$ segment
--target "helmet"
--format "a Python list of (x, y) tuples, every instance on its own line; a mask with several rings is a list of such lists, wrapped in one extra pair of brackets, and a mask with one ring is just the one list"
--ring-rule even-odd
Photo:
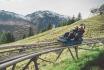
[(85, 24), (80, 24), (80, 28), (86, 29), (85, 28)]

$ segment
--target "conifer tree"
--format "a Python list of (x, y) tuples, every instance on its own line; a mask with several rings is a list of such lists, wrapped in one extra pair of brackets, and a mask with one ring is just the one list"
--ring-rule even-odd
[(8, 32), (6, 34), (7, 40), (8, 42), (12, 42), (16, 40), (15, 39), (12, 33)]
[(48, 30), (52, 29), (52, 25), (50, 23), (47, 28), (47, 30)]
[(0, 36), (0, 42), (1, 44), (8, 43), (15, 41), (15, 39), (13, 35), (14, 34), (12, 34), (9, 32), (2, 32)]
[(78, 14), (77, 21), (82, 19), (81, 13), (79, 12)]
[(24, 33), (23, 38), (23, 39), (27, 37), (26, 36)]
[(7, 43), (7, 37), (5, 32), (2, 32), (0, 39), (0, 43), (2, 44)]
[(29, 35), (27, 36), (33, 36), (34, 35), (33, 32), (32, 28), (30, 26), (29, 28)]
[(71, 20), (71, 23), (73, 23), (77, 20), (75, 20), (75, 17), (74, 14)]

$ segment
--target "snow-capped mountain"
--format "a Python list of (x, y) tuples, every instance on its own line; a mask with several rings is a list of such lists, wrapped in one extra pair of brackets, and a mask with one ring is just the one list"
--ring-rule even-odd
[(8, 31), (14, 34), (14, 35), (16, 39), (16, 40), (21, 39), (23, 38), (21, 37), (25, 36), (23, 35), (28, 36), (30, 27), (32, 28), (34, 34), (36, 34), (40, 32), (44, 29), (48, 27), (49, 24), (56, 26), (63, 22), (67, 21), (68, 19), (68, 17), (58, 14), (54, 12), (48, 11), (37, 11), (33, 13), (29, 14), (25, 16), (18, 14), (16, 14), (16, 13), (3, 10), (0, 10), (0, 31), (3, 31), (8, 32)]
[(16, 14), (16, 13), (3, 10), (0, 10), (0, 19), (22, 19), (26, 20), (27, 18), (25, 16), (18, 14)]
[(61, 15), (51, 11), (37, 11), (31, 14), (26, 15), (26, 17), (28, 17), (33, 24), (37, 26), (38, 29), (36, 30), (40, 31), (48, 27), (49, 24), (54, 25), (57, 27), (60, 23), (65, 22), (68, 20), (68, 17), (63, 15)]

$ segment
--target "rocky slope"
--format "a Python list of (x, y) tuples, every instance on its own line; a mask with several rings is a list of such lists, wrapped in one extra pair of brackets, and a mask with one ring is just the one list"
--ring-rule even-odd
[(0, 12), (0, 32), (6, 31), (4, 32), (9, 32), (13, 33), (13, 34), (16, 39), (17, 40), (22, 39), (24, 35), (27, 37), (28, 37), (30, 29), (30, 27), (34, 35), (35, 34), (36, 34), (40, 32), (44, 29), (48, 27), (50, 23), (53, 27), (53, 25), (56, 26), (63, 22), (67, 21), (68, 19), (69, 18), (62, 15), (60, 15), (54, 12), (48, 11), (38, 11), (31, 14), (29, 14), (25, 16), (19, 15), (21, 14), (15, 14), (17, 13), (2, 10)]
[(49, 11), (45, 10), (47, 11), (37, 11), (31, 14), (26, 15), (26, 17), (28, 17), (33, 24), (37, 26), (38, 33), (39, 32), (40, 32), (44, 29), (48, 27), (50, 24), (53, 28), (54, 25), (56, 27), (63, 22), (64, 22), (68, 21), (68, 17), (67, 17), (63, 15), (58, 14), (54, 12)]

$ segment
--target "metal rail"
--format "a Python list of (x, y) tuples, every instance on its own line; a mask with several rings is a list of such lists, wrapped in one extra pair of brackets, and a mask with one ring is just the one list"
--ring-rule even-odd
[[(46, 46), (44, 47), (49, 46), (50, 46), (59, 44), (60, 43), (56, 41), (54, 42), (44, 42), (37, 44), (32, 44), (22, 45), (8, 46), (0, 46), (0, 50), (5, 49), (11, 49), (13, 50), (10, 50), (0, 51), (0, 53), (10, 52), (13, 51), (17, 51), (21, 52), (21, 51), (33, 48), (40, 48)], [(83, 44), (87, 44), (86, 43), (90, 44), (91, 42), (91, 44), (94, 43), (99, 43), (97, 42), (102, 43), (104, 43), (104, 38), (95, 38), (91, 39), (84, 39)], [(12, 49), (13, 47), (14, 49)]]
[(0, 46), (0, 49), (5, 49), (14, 48), (18, 48), (22, 47), (29, 48), (35, 46), (34, 48), (40, 46), (40, 47), (43, 46), (56, 44), (58, 42), (42, 42), (38, 44), (29, 44), (21, 45), (17, 45), (5, 46)]
[[(25, 60), (30, 59), (30, 60), (23, 69), (23, 70), (27, 70), (26, 69), (31, 62), (34, 62), (35, 70), (39, 70), (37, 60), (40, 59), (44, 61), (50, 62), (52, 61), (48, 61), (44, 59), (39, 58), (40, 55), (45, 54), (49, 52), (54, 52), (55, 51), (62, 50), (58, 56), (57, 55), (56, 62), (57, 60), (60, 56), (63, 51), (63, 49), (69, 48), (68, 49), (73, 59), (76, 60), (77, 57), (78, 60), (78, 47), (77, 45), (73, 46), (66, 47), (62, 47), (62, 45), (58, 46), (60, 47), (52, 48), (50, 48), (42, 50), (39, 52), (34, 52), (27, 54), (22, 54), (15, 57), (9, 58), (11, 59), (5, 60), (0, 62), (0, 70), (6, 70), (7, 67), (12, 66), (12, 70), (15, 70), (16, 64), (20, 62)], [(83, 44), (90, 44), (103, 43), (104, 45), (104, 37), (103, 39), (101, 38), (98, 38), (94, 39), (88, 39), (84, 40)], [(74, 48), (75, 49), (76, 57), (75, 57), (74, 57), (72, 52), (70, 48)], [(52, 43), (48, 43), (47, 46), (54, 44)], [(45, 46), (47, 45), (45, 44), (40, 44)], [(81, 48), (79, 48), (79, 49), (83, 49)], [(57, 44), (56, 41), (55, 43)], [(34, 47), (36, 46), (35, 44)], [(32, 44), (31, 46), (33, 46)]]
[[(22, 45), (10, 46), (0, 46), (0, 50), (6, 50), (4, 51), (0, 51), (0, 53), (2, 53), (14, 51), (18, 51), (27, 50), (33, 48), (40, 48), (46, 46), (50, 46), (59, 44), (56, 42), (49, 42), (47, 43), (43, 42), (45, 43), (36, 44), (32, 44)], [(11, 49), (13, 50), (8, 50)]]
[(21, 61), (32, 58), (36, 58), (35, 57), (40, 55), (43, 54), (50, 52), (55, 51), (66, 48), (64, 47), (58, 47), (60, 48), (49, 49), (36, 53), (34, 53), (28, 54), (20, 58), (17, 58), (16, 60), (16, 58), (11, 61), (11, 60), (7, 62), (5, 62), (1, 64), (0, 65), (0, 69), (2, 69), (9, 66), (13, 65)]

